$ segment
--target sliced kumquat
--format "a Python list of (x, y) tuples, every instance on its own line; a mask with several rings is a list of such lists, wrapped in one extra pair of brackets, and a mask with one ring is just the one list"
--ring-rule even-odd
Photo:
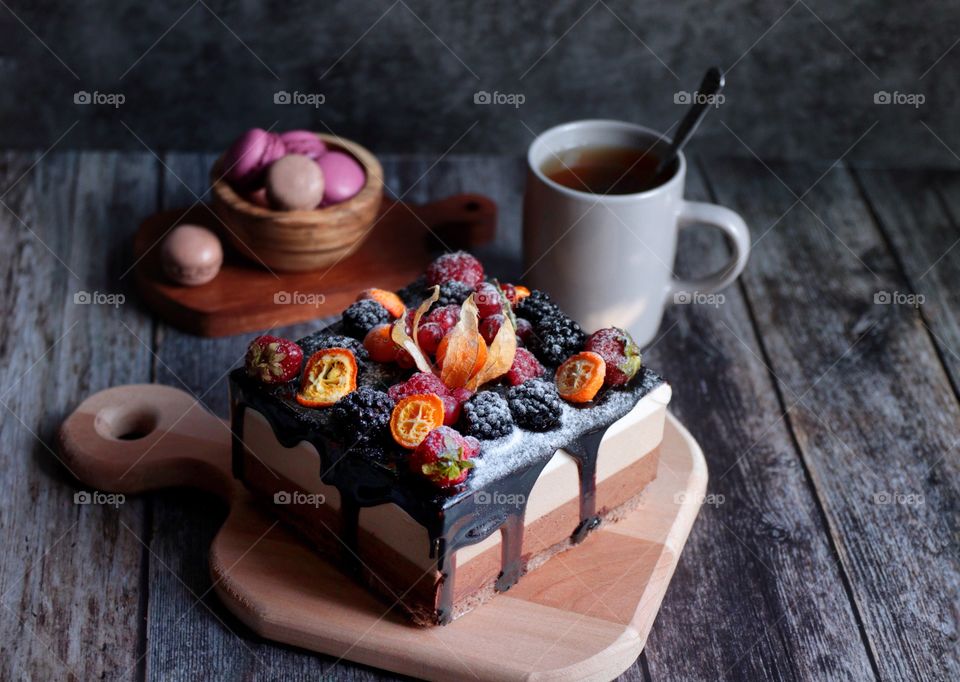
[(381, 304), (389, 313), (395, 319), (403, 316), (406, 311), (406, 306), (397, 294), (391, 291), (377, 288), (371, 288), (363, 291), (358, 297), (357, 300), (371, 299)]
[(300, 389), (296, 396), (297, 403), (309, 407), (324, 407), (332, 405), (357, 388), (357, 365), (355, 357), (349, 349), (336, 347), (318, 351), (309, 358), (302, 376)]
[(562, 398), (571, 402), (578, 403), (591, 401), (603, 385), (606, 367), (603, 357), (594, 352), (586, 351), (575, 354), (563, 362), (557, 370), (556, 381), (558, 392)]
[(531, 292), (529, 288), (525, 286), (521, 285), (514, 285), (516, 300), (518, 302), (527, 297), (530, 296)]
[(391, 415), (390, 424), (391, 435), (398, 444), (407, 449), (415, 449), (433, 429), (443, 425), (444, 413), (444, 407), (442, 399), (438, 395), (432, 394), (416, 394), (403, 398), (395, 405)]

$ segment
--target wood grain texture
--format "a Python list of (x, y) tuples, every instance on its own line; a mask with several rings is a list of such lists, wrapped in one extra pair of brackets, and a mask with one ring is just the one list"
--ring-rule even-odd
[[(133, 303), (118, 281), (129, 257), (125, 252), (137, 214), (156, 199), (156, 174), (152, 159), (142, 154), (87, 154), (53, 154), (36, 164), (36, 155), (5, 155), (0, 163), (0, 186), (4, 192), (0, 218), (3, 323), (0, 327), (0, 479), (4, 491), (0, 504), (4, 556), (0, 568), (0, 679), (125, 679), (138, 673), (142, 548), (135, 536), (143, 533), (143, 503), (131, 500), (117, 507), (73, 504), (77, 485), (51, 449), (57, 425), (82, 396), (132, 377), (150, 380), (150, 320)], [(82, 292), (127, 295), (125, 304), (76, 304), (74, 296)]]
[[(757, 162), (710, 163), (720, 201), (753, 218), (759, 229), (750, 268), (744, 278), (752, 312), (761, 333), (762, 355), (788, 408), (787, 418), (811, 476), (881, 678), (894, 679), (955, 679), (960, 677), (960, 650), (957, 646), (956, 594), (960, 593), (960, 554), (956, 551), (959, 465), (954, 453), (960, 424), (960, 408), (929, 336), (913, 306), (876, 304), (873, 297), (880, 291), (905, 291), (906, 282), (847, 171), (841, 168), (772, 166), (768, 173)], [(812, 186), (802, 203), (789, 207)]]
[[(833, 679), (869, 679), (873, 675), (843, 583), (840, 570), (807, 475), (790, 432), (770, 374), (762, 362), (748, 307), (739, 287), (733, 285), (715, 304), (676, 305), (668, 310), (659, 341), (645, 355), (645, 361), (668, 378), (674, 388), (672, 411), (688, 422), (699, 440), (715, 444), (707, 454), (711, 480), (708, 496), (644, 653), (652, 680)], [(729, 251), (719, 233), (705, 229), (686, 232), (679, 248), (678, 269), (683, 276), (695, 276), (727, 262)], [(692, 164), (687, 195), (696, 200), (710, 200), (696, 164)], [(760, 226), (750, 224), (754, 236)]]
[[(545, 676), (558, 681), (608, 680), (635, 662), (655, 617), (706, 489), (706, 466), (700, 447), (674, 417), (667, 415), (658, 455), (662, 474), (646, 488), (638, 506), (618, 522), (603, 526), (574, 550), (557, 556), (523, 578), (512, 590), (446, 627), (418, 628), (330, 562), (322, 558), (236, 481), (231, 473), (231, 435), (220, 420), (198, 405), (191, 394), (163, 385), (119, 385), (86, 398), (65, 421), (58, 434), (63, 461), (85, 481), (107, 491), (135, 493), (176, 485), (197, 487), (226, 501), (231, 511), (209, 550), (213, 588), (230, 610), (262, 637), (434, 680), (465, 676), (487, 681), (536, 679)], [(119, 438), (132, 423), (142, 424), (142, 436), (132, 440)]]

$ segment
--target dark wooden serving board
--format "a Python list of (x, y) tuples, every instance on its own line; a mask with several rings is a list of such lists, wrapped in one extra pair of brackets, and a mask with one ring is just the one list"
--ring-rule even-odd
[(144, 220), (134, 238), (134, 266), (139, 292), (146, 304), (168, 323), (192, 334), (214, 337), (264, 330), (335, 314), (354, 301), (358, 292), (371, 286), (396, 290), (418, 276), (436, 253), (448, 249), (471, 248), (491, 240), (496, 228), (496, 204), (484, 195), (460, 194), (419, 206), (384, 198), (380, 213), (367, 238), (354, 253), (330, 267), (310, 272), (271, 272), (261, 265), (246, 259), (225, 246), (225, 262), (215, 280), (198, 287), (176, 286), (163, 275), (160, 265), (160, 241), (171, 228), (182, 223), (200, 224), (222, 233), (226, 228), (205, 204), (157, 213)]

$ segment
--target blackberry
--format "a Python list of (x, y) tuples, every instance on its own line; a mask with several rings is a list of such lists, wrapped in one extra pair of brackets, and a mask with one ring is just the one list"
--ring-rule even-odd
[(466, 424), (465, 432), (479, 439), (485, 440), (498, 438), (510, 434), (513, 428), (513, 420), (508, 403), (502, 396), (492, 391), (483, 391), (476, 394), (463, 404), (463, 418)]
[[(440, 284), (439, 298), (434, 304), (433, 309), (449, 305), (461, 306), (473, 291), (473, 288), (463, 282), (453, 280)], [(429, 291), (425, 293), (424, 298), (429, 297)]]
[(342, 321), (346, 332), (362, 340), (369, 331), (375, 326), (389, 322), (391, 317), (388, 311), (377, 301), (370, 299), (365, 299), (356, 302), (347, 307), (342, 314)]
[(388, 432), (390, 419), (394, 402), (385, 392), (364, 386), (357, 389), (335, 403), (331, 408), (331, 419), (345, 448), (363, 448), (384, 443)]
[(300, 339), (297, 343), (303, 351), (305, 360), (319, 350), (336, 347), (346, 348), (352, 352), (361, 369), (369, 365), (370, 357), (368, 352), (361, 342), (351, 337), (335, 334), (329, 334), (324, 329)]
[(516, 306), (515, 311), (516, 315), (526, 319), (531, 322), (534, 326), (543, 318), (549, 316), (553, 316), (562, 314), (561, 310), (550, 298), (548, 294), (540, 290), (533, 290), (529, 296), (525, 298)]
[(545, 316), (539, 322), (534, 323), (535, 339), (533, 350), (539, 359), (548, 365), (557, 366), (572, 355), (581, 350), (586, 340), (586, 335), (577, 322), (559, 313)]
[(553, 384), (540, 380), (531, 380), (511, 388), (508, 392), (508, 402), (515, 421), (519, 426), (535, 431), (545, 431), (555, 428), (560, 424), (562, 412), (562, 405), (561, 400)]

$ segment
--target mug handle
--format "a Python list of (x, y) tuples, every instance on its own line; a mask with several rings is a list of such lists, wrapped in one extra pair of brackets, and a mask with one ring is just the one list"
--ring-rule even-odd
[(733, 248), (733, 254), (728, 264), (714, 273), (698, 279), (688, 280), (673, 278), (667, 288), (667, 303), (673, 303), (677, 294), (696, 292), (702, 294), (710, 294), (720, 291), (736, 280), (746, 266), (750, 250), (750, 238), (749, 231), (744, 221), (736, 212), (721, 206), (703, 202), (683, 201), (678, 214), (678, 230), (697, 224), (703, 224), (719, 228), (728, 236)]

